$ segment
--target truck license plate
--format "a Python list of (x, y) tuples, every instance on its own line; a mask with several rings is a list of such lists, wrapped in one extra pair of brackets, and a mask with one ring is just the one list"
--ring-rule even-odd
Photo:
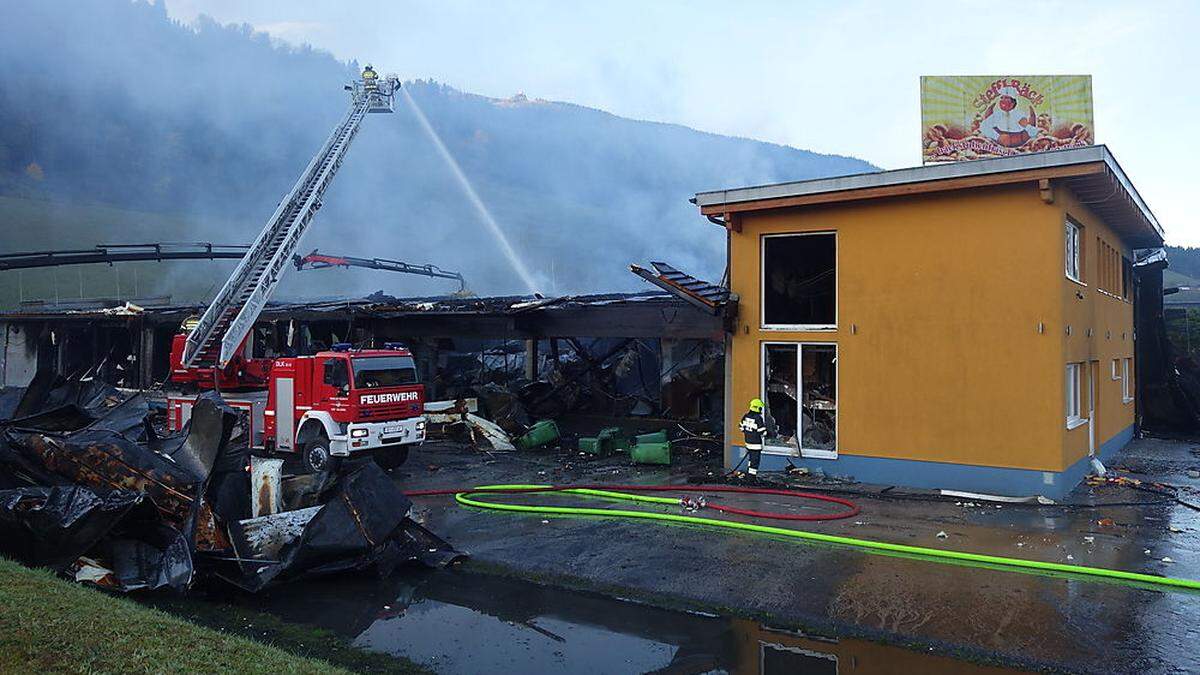
[(383, 432), (384, 435), (388, 435), (401, 434), (404, 430), (402, 426), (392, 426), (388, 427), (384, 427)]

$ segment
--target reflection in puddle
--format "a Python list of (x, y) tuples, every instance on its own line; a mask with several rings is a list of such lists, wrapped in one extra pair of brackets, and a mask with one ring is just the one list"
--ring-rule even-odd
[(330, 579), (295, 585), (254, 599), (254, 607), (293, 622), (315, 624), (350, 638), (357, 647), (414, 660), (440, 673), (530, 672), (695, 674), (704, 673), (734, 673), (738, 674), (930, 672), (987, 673), (1008, 671), (861, 640), (810, 636), (798, 631), (770, 628), (753, 621), (665, 610), (587, 593), (575, 593), (497, 577), (441, 571), (420, 578), (339, 580)]
[(550, 618), (538, 618), (522, 624), (505, 621), (473, 609), (426, 599), (412, 604), (403, 615), (377, 620), (354, 641), (355, 646), (402, 656), (426, 665), (440, 673), (527, 672), (571, 671), (577, 673), (644, 672), (660, 669), (670, 664), (678, 649), (672, 645), (599, 627)]

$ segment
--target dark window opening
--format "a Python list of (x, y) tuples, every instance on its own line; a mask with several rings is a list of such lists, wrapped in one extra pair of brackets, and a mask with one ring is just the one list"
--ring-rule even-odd
[(834, 326), (836, 322), (836, 239), (833, 233), (772, 236), (763, 238), (763, 324), (771, 326)]
[(368, 388), (400, 386), (417, 383), (416, 367), (413, 358), (397, 356), (395, 357), (375, 357), (354, 359), (354, 380), (355, 388)]

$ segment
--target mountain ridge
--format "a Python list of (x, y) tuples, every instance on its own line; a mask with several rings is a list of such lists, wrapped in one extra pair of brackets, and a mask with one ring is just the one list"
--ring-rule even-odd
[[(127, 240), (123, 233), (154, 234), (159, 241), (249, 242), (346, 109), (342, 84), (357, 76), (358, 62), (342, 62), (317, 49), (280, 43), (246, 25), (220, 25), (206, 17), (186, 26), (170, 19), (160, 4), (116, 0), (18, 0), (0, 30), (0, 164), (0, 194), (69, 204), (98, 203), (122, 211), (165, 215), (144, 228), (131, 221), (104, 226), (74, 209), (15, 208), (0, 215), (7, 250), (70, 248)], [(567, 101), (524, 102), (465, 92), (435, 81), (415, 79), (406, 84), (411, 97), (548, 293), (571, 293), (636, 290), (644, 283), (626, 271), (628, 263), (664, 258), (698, 276), (718, 279), (724, 269), (724, 237), (687, 200), (700, 191), (877, 170), (864, 160), (697, 130), (677, 123), (629, 118)], [(404, 98), (397, 97), (395, 114), (368, 116), (301, 247), (427, 263), (462, 271), (478, 294), (501, 294), (525, 290)], [(381, 289), (393, 295), (428, 292), (423, 281), (356, 271), (343, 274), (288, 276), (279, 292), (293, 296), (367, 293)], [(189, 301), (202, 292), (187, 280), (200, 268), (163, 265), (163, 289)], [(36, 212), (38, 227), (23, 227), (16, 217)]]

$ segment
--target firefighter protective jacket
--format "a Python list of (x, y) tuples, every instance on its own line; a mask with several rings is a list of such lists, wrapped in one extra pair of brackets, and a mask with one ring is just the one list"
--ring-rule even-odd
[(759, 450), (762, 449), (763, 437), (767, 430), (767, 426), (763, 414), (758, 412), (750, 411), (745, 414), (741, 420), (739, 427), (744, 434), (745, 448)]

